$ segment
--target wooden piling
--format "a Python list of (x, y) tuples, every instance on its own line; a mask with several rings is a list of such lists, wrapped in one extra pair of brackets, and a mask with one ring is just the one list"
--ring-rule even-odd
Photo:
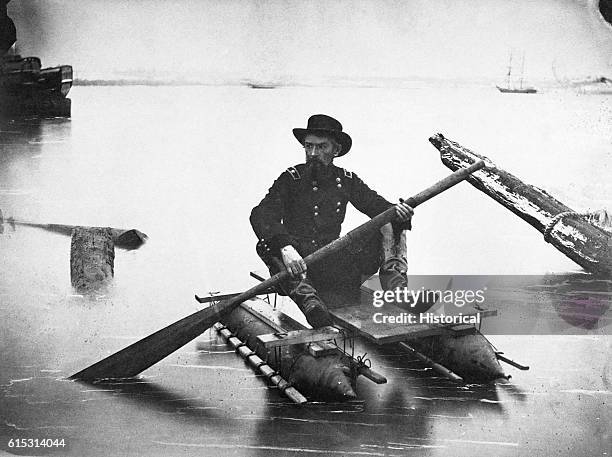
[(72, 231), (70, 264), (72, 285), (78, 293), (86, 293), (96, 291), (102, 291), (112, 280), (114, 273), (114, 246), (112, 232), (106, 228), (89, 228), (77, 227)]
[(428, 139), (439, 151), (442, 162), (450, 169), (455, 170), (463, 168), (479, 160), (483, 160), (487, 166), (467, 178), (468, 182), (530, 224), (544, 235), (544, 239), (587, 271), (596, 275), (608, 276), (612, 275), (612, 236), (603, 229), (588, 222), (577, 212), (557, 200), (545, 191), (537, 187), (525, 183), (515, 176), (498, 167), (489, 159), (445, 138), (442, 134), (437, 134)]

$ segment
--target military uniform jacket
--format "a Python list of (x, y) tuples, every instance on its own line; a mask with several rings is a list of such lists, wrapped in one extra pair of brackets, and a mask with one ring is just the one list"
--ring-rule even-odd
[(374, 217), (393, 205), (365, 184), (356, 174), (330, 164), (325, 173), (314, 178), (311, 166), (301, 164), (289, 168), (277, 178), (262, 201), (252, 210), (250, 221), (262, 247), (272, 255), (278, 256), (280, 248), (292, 244), (302, 256), (306, 256), (339, 237), (348, 201), (357, 209), (370, 217)]

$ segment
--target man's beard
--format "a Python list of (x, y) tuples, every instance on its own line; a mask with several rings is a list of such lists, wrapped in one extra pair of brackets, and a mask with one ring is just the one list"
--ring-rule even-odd
[(318, 179), (323, 178), (329, 174), (330, 170), (329, 165), (325, 165), (321, 160), (315, 157), (309, 157), (306, 161), (306, 165), (311, 171), (311, 175), (314, 181)]

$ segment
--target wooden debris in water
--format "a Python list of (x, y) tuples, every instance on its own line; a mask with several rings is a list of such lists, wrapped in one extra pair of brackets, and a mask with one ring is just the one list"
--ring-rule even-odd
[(72, 231), (70, 264), (71, 272), (71, 282), (76, 291), (80, 293), (86, 293), (101, 290), (110, 283), (114, 274), (114, 244), (111, 229), (103, 228), (89, 228), (77, 227)]
[(468, 182), (530, 224), (544, 235), (544, 239), (587, 271), (594, 274), (608, 276), (612, 273), (612, 235), (598, 226), (591, 223), (581, 214), (568, 207), (540, 188), (525, 183), (515, 176), (498, 167), (488, 158), (472, 151), (446, 138), (441, 134), (436, 134), (428, 140), (439, 150), (442, 163), (452, 170), (461, 169), (477, 161), (484, 161), (486, 166), (467, 178)]

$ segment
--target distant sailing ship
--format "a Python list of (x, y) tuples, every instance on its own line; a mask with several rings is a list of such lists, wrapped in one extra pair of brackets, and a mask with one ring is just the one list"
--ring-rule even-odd
[(496, 85), (498, 90), (503, 93), (525, 93), (529, 94), (533, 93), (537, 93), (536, 89), (532, 87), (523, 87), (524, 58), (524, 54), (523, 56), (521, 66), (521, 73), (519, 83), (519, 87), (511, 86), (512, 64), (512, 52), (510, 56), (507, 75), (506, 87), (501, 87)]

